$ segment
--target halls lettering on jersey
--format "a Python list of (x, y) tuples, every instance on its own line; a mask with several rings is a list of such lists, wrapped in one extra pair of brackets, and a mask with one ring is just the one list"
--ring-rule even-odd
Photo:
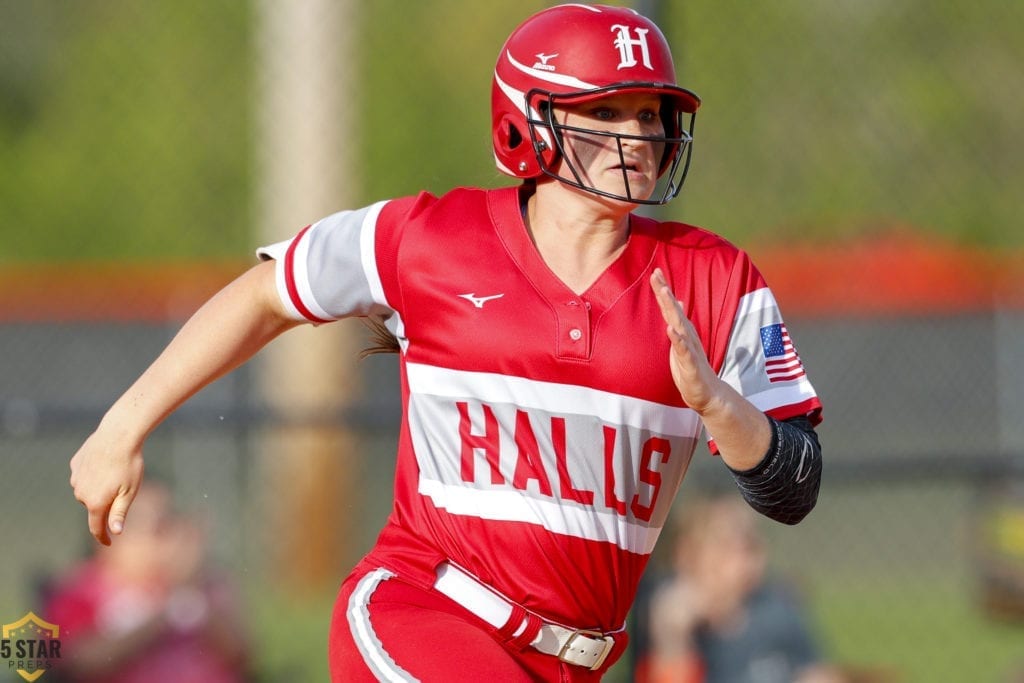
[[(599, 487), (580, 488), (572, 481), (566, 456), (566, 418), (550, 416), (550, 428), (546, 441), (550, 444), (557, 474), (558, 499), (594, 506), (596, 499), (601, 501), (605, 508), (623, 516), (630, 512), (637, 521), (650, 522), (661, 491), (662, 481), (661, 467), (668, 463), (672, 452), (671, 441), (661, 437), (650, 437), (642, 444), (638, 475), (638, 489), (628, 502), (618, 498), (616, 469), (618, 434), (617, 428), (605, 425), (601, 428), (603, 443), (601, 451), (604, 477)], [(484, 434), (473, 435), (468, 402), (456, 402), (459, 414), (460, 470), (462, 481), (471, 484), (477, 483), (477, 460), (482, 458), (491, 486), (508, 486), (526, 492), (535, 481), (537, 493), (549, 497), (555, 497), (551, 476), (544, 462), (553, 458), (542, 455), (529, 413), (516, 409), (512, 438), (515, 445), (515, 454), (511, 477), (502, 471), (501, 456), (502, 430), (490, 406), (481, 404), (484, 421)]]
[[(630, 551), (649, 552), (692, 457), (701, 425), (692, 411), (610, 394), (595, 396), (592, 389), (418, 366), (410, 369), (410, 400), (407, 418), (419, 468), (419, 492), (451, 514), (538, 524), (551, 531), (586, 539), (608, 541)], [(564, 411), (566, 406), (574, 406), (578, 412)]]

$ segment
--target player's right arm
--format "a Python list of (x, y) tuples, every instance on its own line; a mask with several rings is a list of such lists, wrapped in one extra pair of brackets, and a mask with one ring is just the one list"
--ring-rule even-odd
[(159, 356), (105, 414), (96, 430), (91, 434), (71, 460), (71, 483), (75, 496), (87, 509), (89, 530), (98, 541), (108, 546), (111, 534), (121, 534), (127, 512), (142, 480), (143, 468), (142, 450), (145, 439), (170, 414), (200, 389), (244, 363), (271, 340), (286, 330), (299, 324), (285, 309), (276, 290), (274, 262), (264, 262), (247, 271), (206, 302), (187, 322)]

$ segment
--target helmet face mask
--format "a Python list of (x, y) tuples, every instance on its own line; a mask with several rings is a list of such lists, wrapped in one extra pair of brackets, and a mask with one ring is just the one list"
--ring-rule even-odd
[[(684, 128), (683, 118), (686, 114), (664, 101), (661, 115), (664, 134), (658, 135), (632, 134), (567, 125), (556, 120), (555, 113), (560, 104), (578, 103), (581, 99), (580, 93), (562, 96), (536, 89), (527, 94), (526, 101), (538, 104), (529, 108), (537, 115), (526, 118), (530, 140), (541, 173), (566, 184), (601, 196), (636, 204), (659, 205), (665, 204), (679, 194), (688, 170), (692, 152), (692, 133), (695, 113), (691, 112)], [(566, 138), (577, 135), (592, 139), (613, 141), (619, 157), (624, 191), (620, 193), (603, 190), (586, 181), (583, 170), (573, 161), (574, 155), (568, 152)], [(653, 191), (643, 196), (635, 195), (628, 174), (623, 141), (634, 141), (662, 147), (658, 170), (658, 181)], [(622, 91), (613, 86), (588, 92), (581, 101), (590, 101)], [(572, 177), (558, 172), (560, 163)]]
[[(553, 7), (531, 16), (512, 33), (501, 50), (495, 70), (492, 91), (492, 132), (495, 160), (500, 172), (523, 179), (547, 176), (594, 194), (639, 204), (665, 204), (679, 193), (691, 160), (693, 122), (701, 100), (694, 93), (677, 85), (669, 46), (657, 26), (634, 11), (626, 8), (572, 4)], [(625, 163), (623, 142), (643, 142), (663, 146), (657, 185), (651, 193), (631, 187), (624, 166), (622, 193), (599, 189), (586, 181), (585, 172), (574, 163), (564, 141), (573, 137), (586, 136), (615, 142), (621, 162)], [(554, 114), (558, 106), (569, 107), (627, 92), (660, 96), (663, 135), (619, 134), (559, 124)]]

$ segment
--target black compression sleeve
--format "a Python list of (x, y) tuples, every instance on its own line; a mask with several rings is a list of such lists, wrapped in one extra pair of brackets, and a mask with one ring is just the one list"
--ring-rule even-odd
[(779, 421), (769, 417), (773, 432), (770, 446), (762, 462), (752, 469), (744, 471), (730, 470), (745, 500), (757, 511), (777, 521), (787, 524), (795, 524), (801, 521), (815, 506), (820, 485), (822, 466), (821, 449), (817, 434), (807, 417), (800, 417)]

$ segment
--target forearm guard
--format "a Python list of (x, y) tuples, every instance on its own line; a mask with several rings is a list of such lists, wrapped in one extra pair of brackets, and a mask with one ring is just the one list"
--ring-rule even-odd
[(821, 449), (817, 434), (808, 419), (800, 417), (779, 421), (769, 417), (772, 429), (772, 440), (764, 459), (754, 468), (744, 471), (730, 470), (744, 498), (751, 507), (768, 517), (785, 524), (797, 524), (815, 507), (820, 484), (822, 467)]

